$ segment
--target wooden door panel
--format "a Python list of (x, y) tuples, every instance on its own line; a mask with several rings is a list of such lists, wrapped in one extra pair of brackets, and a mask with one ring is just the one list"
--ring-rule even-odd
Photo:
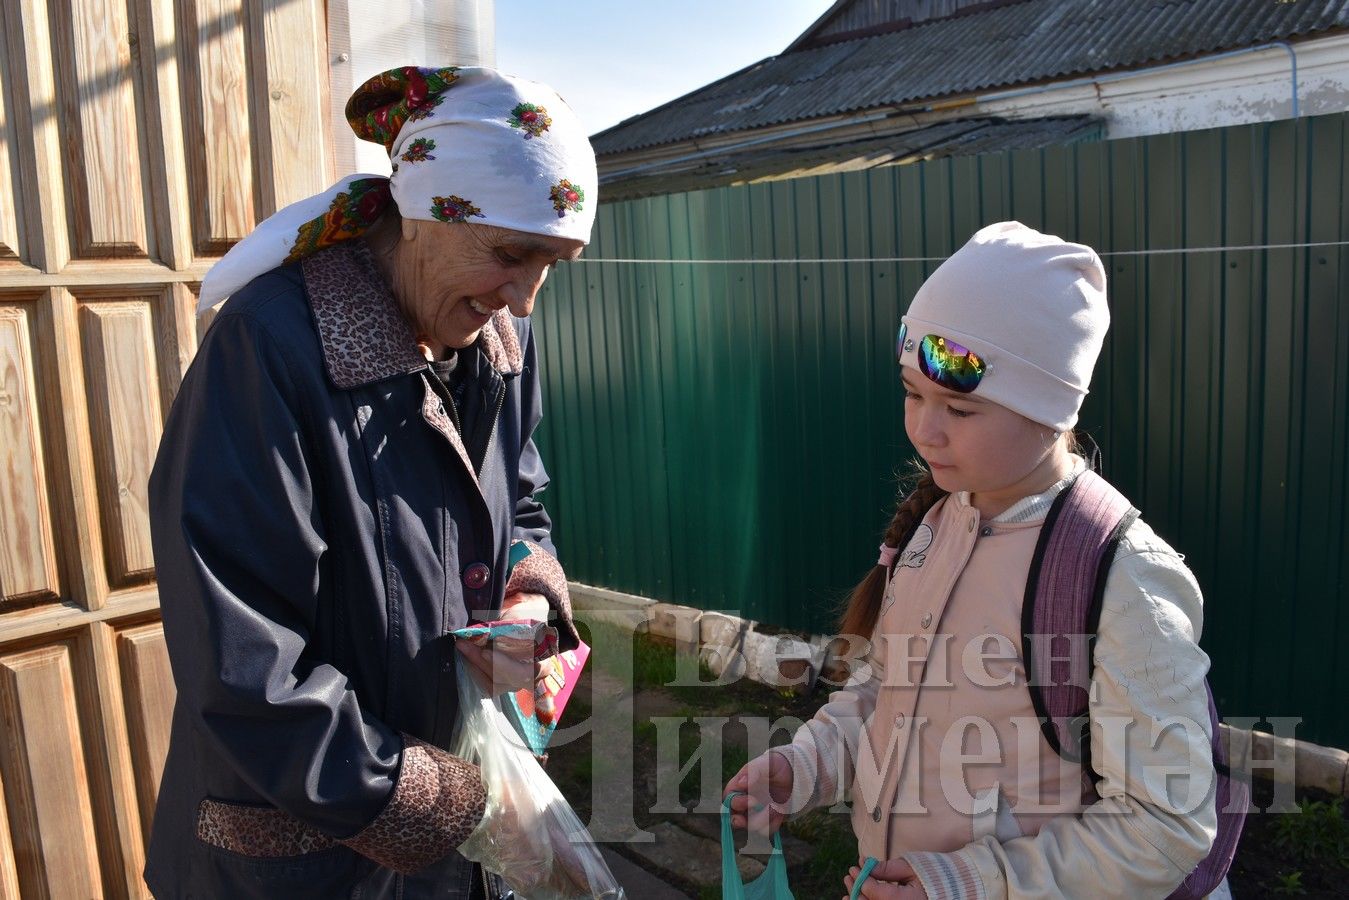
[(148, 480), (163, 424), (151, 308), (158, 298), (141, 297), (115, 301), (85, 302), (80, 305), (80, 317), (97, 479), (110, 586), (121, 587), (148, 579), (154, 570), (149, 527)]
[[(10, 259), (17, 260), (21, 254), (18, 229), (19, 218), (18, 199), (13, 191), (14, 175), (10, 168), (16, 141), (13, 111), (7, 88), (9, 76), (4, 66), (0, 64), (0, 197), (15, 197), (15, 203), (0, 202), (0, 261)], [(6, 26), (4, 16), (0, 14), (0, 51), (7, 47)]]
[(97, 857), (94, 818), (86, 772), (69, 645), (62, 643), (0, 656), (0, 711), (5, 727), (0, 752), (0, 771), (4, 778), (9, 821), (22, 897), (87, 898), (103, 896)]
[[(260, 215), (264, 217), (289, 204), (322, 191), (331, 184), (331, 140), (324, 120), (327, 107), (327, 79), (314, 74), (327, 72), (326, 27), (322, 6), (311, 2), (276, 3), (267, 16), (248, 16), (249, 38), (256, 76), (252, 83), (254, 109), (259, 110), (253, 124), (257, 141), (267, 150), (260, 152)], [(295, 41), (296, 34), (315, 34), (318, 40)]]
[[(3, 814), (4, 810), (0, 810), (0, 899), (19, 898), (18, 877), (15, 855), (9, 827), (8, 816)], [(0, 768), (0, 797), (4, 796), (5, 788), (3, 770)]]
[(194, 283), (178, 282), (168, 286), (153, 306), (156, 355), (162, 412), (166, 418), (182, 380), (196, 352), (199, 337), (197, 322), (198, 285)]
[[(47, 451), (60, 570), (66, 586), (62, 599), (89, 610), (101, 609), (106, 603), (109, 591), (98, 510), (87, 393), (85, 387), (77, 300), (66, 288), (54, 287), (45, 293), (38, 305), (36, 318), (41, 381), (39, 391), (51, 433)], [(0, 641), (6, 624), (0, 619)]]
[(153, 818), (153, 812), (168, 746), (175, 693), (162, 626), (157, 622), (118, 631), (117, 642), (133, 772), (135, 776), (137, 800), (143, 830), (147, 841)]
[(255, 175), (251, 136), (248, 85), (246, 79), (247, 42), (244, 27), (243, 0), (179, 0), (183, 65), (183, 119), (193, 203), (193, 237), (197, 253), (219, 254), (251, 231), (255, 223), (254, 201)]
[(46, 472), (41, 436), (42, 419), (34, 369), (34, 346), (30, 321), (32, 304), (0, 305), (0, 610), (57, 598), (60, 593)]
[(48, 5), (59, 94), (73, 109), (73, 115), (63, 116), (66, 188), (74, 223), (70, 241), (76, 257), (148, 256), (149, 250), (144, 200), (143, 158), (135, 95), (138, 89), (131, 53), (131, 32), (125, 0), (54, 0)]
[(46, 0), (10, 0), (0, 4), (0, 14), (5, 32), (5, 77), (9, 89), (8, 100), (13, 102), (14, 133), (17, 146), (18, 170), (12, 182), (23, 187), (22, 202), (13, 203), (25, 239), (19, 257), (24, 263), (45, 271), (56, 271), (68, 264), (70, 251), (63, 188), (60, 118), (52, 62), (52, 48)]

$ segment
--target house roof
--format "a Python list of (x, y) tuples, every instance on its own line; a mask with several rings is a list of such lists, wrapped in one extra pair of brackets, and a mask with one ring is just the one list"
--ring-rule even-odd
[(900, 133), (842, 143), (835, 141), (813, 146), (785, 148), (771, 145), (723, 152), (636, 167), (627, 173), (621, 170), (602, 177), (602, 199), (609, 201), (783, 178), (858, 170), (925, 159), (1062, 145), (1103, 139), (1104, 127), (1101, 119), (1086, 114), (1010, 120), (993, 117), (955, 119)]
[(1349, 28), (1349, 3), (1337, 0), (1026, 0), (917, 24), (893, 23), (898, 29), (820, 45), (811, 43), (769, 58), (646, 113), (627, 120), (591, 138), (598, 156), (609, 155), (709, 136), (1013, 86), (1136, 67)]

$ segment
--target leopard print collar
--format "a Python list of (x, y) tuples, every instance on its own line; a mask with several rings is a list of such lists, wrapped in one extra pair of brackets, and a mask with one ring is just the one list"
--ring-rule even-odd
[[(420, 351), (412, 331), (375, 266), (369, 250), (361, 240), (346, 241), (305, 258), (301, 266), (329, 377), (339, 389), (348, 390), (378, 381), (427, 369), (429, 364)], [(519, 375), (523, 368), (523, 352), (509, 311), (500, 309), (481, 332), (476, 344), (492, 366), (503, 376)]]

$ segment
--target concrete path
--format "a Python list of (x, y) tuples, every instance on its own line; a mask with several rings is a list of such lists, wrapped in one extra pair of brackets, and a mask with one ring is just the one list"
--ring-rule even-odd
[(613, 875), (624, 889), (628, 900), (690, 900), (689, 895), (677, 890), (609, 847), (601, 847), (601, 852)]

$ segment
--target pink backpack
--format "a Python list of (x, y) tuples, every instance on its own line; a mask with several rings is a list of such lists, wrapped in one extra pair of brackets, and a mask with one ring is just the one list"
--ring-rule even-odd
[[(1056, 499), (1048, 513), (1031, 563), (1023, 608), (1023, 654), (1033, 702), (1049, 744), (1065, 759), (1081, 762), (1096, 784), (1100, 778), (1091, 767), (1087, 687), (1071, 684), (1071, 672), (1093, 672), (1093, 655), (1107, 575), (1120, 540), (1140, 514), (1121, 493), (1090, 469), (1077, 477)], [(1231, 778), (1226, 749), (1219, 737), (1218, 716), (1211, 688), (1206, 684), (1213, 739), (1212, 750), (1217, 779), (1218, 833), (1211, 851), (1169, 898), (1180, 900), (1205, 897), (1221, 883), (1233, 860), (1249, 803), (1249, 784)], [(1086, 647), (1088, 658), (1084, 661), (1070, 655), (1083, 649), (1080, 642), (1067, 641), (1071, 648), (1067, 660), (1035, 657), (1030, 635), (1075, 635), (1092, 635)]]

